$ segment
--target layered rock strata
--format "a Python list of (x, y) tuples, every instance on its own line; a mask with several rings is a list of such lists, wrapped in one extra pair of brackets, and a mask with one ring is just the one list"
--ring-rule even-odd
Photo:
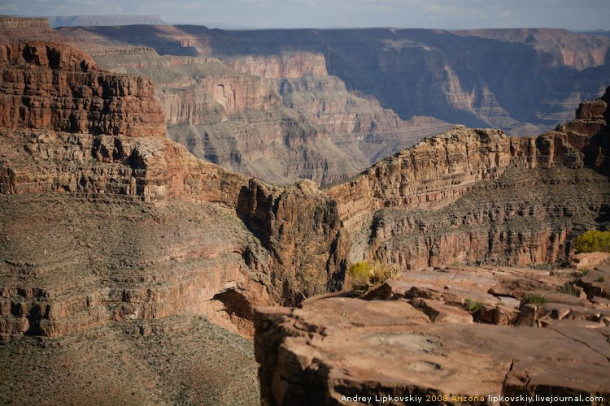
[[(193, 26), (159, 27), (152, 26), (111, 30), (102, 27), (86, 28), (94, 37), (131, 44), (152, 46), (161, 54), (184, 55), (208, 55), (232, 62), (244, 57), (243, 66), (236, 62), (236, 68), (259, 75), (276, 75), (282, 71), (275, 68), (283, 61), (295, 61), (299, 59), (285, 56), (302, 53), (324, 55), (327, 73), (341, 79), (349, 90), (355, 90), (376, 98), (384, 108), (391, 109), (406, 121), (416, 116), (427, 115), (447, 122), (463, 124), (472, 127), (498, 127), (517, 135), (531, 135), (540, 133), (570, 119), (577, 104), (595, 97), (607, 86), (609, 40), (605, 37), (554, 29), (483, 30), (457, 31), (406, 29), (324, 30), (274, 30), (222, 31)], [(63, 29), (63, 33), (70, 34), (71, 29)]]
[(295, 303), (304, 297), (341, 287), (348, 241), (343, 237), (335, 203), (308, 182), (282, 190), (199, 160), (165, 137), (163, 116), (150, 81), (127, 75), (119, 75), (101, 71), (86, 54), (64, 45), (35, 42), (3, 47), (1, 94), (0, 196), (3, 207), (1, 263), (1, 334), (5, 338), (28, 334), (57, 337), (117, 320), (161, 318), (181, 312), (212, 315), (224, 309), (245, 334), (251, 333), (252, 303)]
[(607, 280), (610, 269), (607, 262), (582, 278), (570, 270), (547, 271), (513, 268), (439, 268), (406, 273), (358, 297), (334, 295), (306, 300), (300, 308), (258, 308), (256, 314), (255, 355), (259, 362), (262, 402), (271, 405), (316, 405), (367, 404), (414, 404), (419, 399), (436, 404), (517, 404), (548, 400), (548, 396), (567, 401), (582, 397), (584, 404), (605, 405), (610, 395), (607, 384), (610, 380), (608, 350), (610, 311), (606, 293), (598, 294), (606, 282), (596, 282), (596, 288), (589, 281)]
[[(273, 54), (222, 55), (220, 51), (213, 55), (213, 47), (205, 29), (190, 33), (177, 27), (163, 27), (165, 46), (149, 42), (141, 35), (147, 31), (143, 26), (141, 34), (127, 27), (118, 34), (104, 30), (99, 33), (85, 32), (81, 29), (62, 29), (70, 42), (91, 51), (99, 64), (109, 70), (142, 75), (152, 78), (159, 90), (158, 94), (164, 109), (170, 138), (183, 144), (197, 156), (239, 172), (258, 177), (271, 183), (287, 185), (303, 178), (313, 180), (319, 184), (328, 184), (354, 175), (380, 158), (411, 145), (422, 136), (435, 134), (451, 126), (441, 120), (415, 118), (404, 122), (392, 111), (381, 107), (376, 99), (357, 92), (350, 91), (340, 77), (328, 75), (326, 58), (322, 53), (305, 50), (288, 50)], [(192, 45), (197, 55), (182, 56), (177, 40), (183, 36), (193, 36), (208, 45)], [(118, 55), (100, 48), (99, 41), (105, 41), (107, 50), (123, 46), (126, 51)], [(174, 52), (167, 52), (165, 47), (171, 47), (170, 37), (176, 40)], [(132, 52), (136, 43), (142, 52)], [(149, 51), (153, 46), (161, 55)]]
[(488, 261), (521, 265), (539, 262), (553, 262), (569, 256), (569, 240), (575, 234), (596, 226), (596, 218), (602, 218), (608, 209), (608, 181), (604, 174), (608, 167), (608, 139), (607, 114), (610, 94), (606, 93), (601, 99), (581, 105), (577, 113), (577, 119), (555, 130), (535, 138), (511, 138), (498, 130), (476, 130), (459, 127), (433, 138), (421, 141), (415, 146), (378, 163), (352, 180), (328, 189), (328, 194), (337, 200), (340, 217), (354, 239), (351, 260), (374, 259), (396, 263), (409, 269), (456, 262)]

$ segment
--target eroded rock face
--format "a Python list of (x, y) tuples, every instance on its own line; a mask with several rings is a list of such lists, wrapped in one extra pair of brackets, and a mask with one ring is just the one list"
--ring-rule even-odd
[[(6, 128), (31, 128), (80, 133), (138, 136), (145, 135), (162, 135), (165, 131), (163, 116), (158, 103), (154, 98), (154, 90), (150, 81), (142, 78), (103, 74), (90, 57), (71, 47), (34, 42), (21, 45), (5, 45), (1, 52), (0, 63), (3, 73), (0, 83), (2, 96), (1, 125)], [(16, 67), (25, 64), (26, 69)]]
[[(166, 139), (160, 105), (148, 80), (100, 71), (87, 55), (67, 46), (36, 42), (6, 46), (2, 68), (3, 118), (0, 129), (0, 201), (3, 206), (1, 264), (1, 335), (5, 340), (25, 334), (57, 337), (103, 325), (112, 320), (142, 320), (166, 317), (182, 312), (213, 316), (224, 310), (244, 335), (252, 333), (252, 305), (267, 303), (297, 303), (305, 297), (342, 287), (348, 241), (343, 235), (335, 203), (311, 184), (303, 183), (291, 188), (275, 188), (193, 157), (183, 146)], [(231, 327), (223, 318), (217, 321)]]
[[(158, 46), (159, 55), (147, 47), (139, 46), (140, 52), (134, 51), (134, 46), (123, 43), (124, 52), (113, 52), (118, 45), (107, 32), (106, 49), (100, 49), (100, 37), (96, 35), (86, 42), (87, 34), (75, 29), (63, 30), (71, 43), (91, 49), (97, 62), (106, 69), (145, 75), (152, 78), (159, 90), (158, 94), (164, 110), (170, 138), (183, 144), (195, 155), (241, 173), (257, 177), (274, 184), (288, 185), (302, 179), (310, 179), (319, 184), (327, 184), (353, 176), (379, 159), (410, 145), (423, 136), (435, 134), (452, 126), (440, 120), (414, 118), (405, 122), (370, 96), (351, 91), (339, 77), (328, 75), (324, 53), (304, 50), (295, 50), (271, 54), (223, 54), (220, 49), (216, 59), (211, 57), (212, 43), (208, 30), (190, 34), (178, 27), (164, 27), (168, 38), (179, 39), (185, 34), (209, 43), (206, 47), (194, 46), (200, 56), (184, 56), (168, 55)], [(139, 37), (128, 40), (134, 43), (147, 43), (147, 28), (143, 27)]]
[(302, 181), (296, 187), (285, 190), (270, 188), (255, 181), (251, 181), (247, 189), (243, 188), (240, 196), (237, 212), (253, 233), (261, 239), (262, 245), (271, 252), (273, 269), (270, 275), (275, 290), (272, 295), (285, 304), (296, 303), (310, 296), (340, 289), (343, 284), (347, 264), (346, 257), (349, 246), (349, 240), (339, 220), (335, 202), (318, 190), (316, 184), (310, 181)]
[[(447, 396), (444, 404), (483, 404), (492, 403), (488, 396), (599, 396), (603, 398), (586, 404), (604, 404), (609, 395), (607, 383), (610, 379), (607, 338), (610, 313), (607, 301), (593, 290), (580, 288), (587, 277), (579, 277), (570, 270), (545, 271), (514, 268), (438, 268), (406, 273), (366, 293), (360, 298), (336, 295), (306, 300), (300, 308), (259, 308), (256, 312), (255, 353), (260, 366), (259, 374), (263, 402), (270, 405), (348, 405), (355, 396), (367, 398), (363, 403), (381, 404), (381, 397)], [(600, 274), (610, 271), (607, 263), (594, 270)], [(407, 400), (393, 399), (389, 404), (409, 404)]]
[(534, 138), (509, 137), (499, 130), (477, 130), (458, 127), (437, 137), (421, 141), (415, 146), (378, 163), (349, 182), (329, 188), (327, 193), (337, 200), (340, 217), (355, 241), (350, 255), (353, 261), (371, 258), (394, 263), (413, 269), (456, 262), (486, 261), (522, 265), (539, 262), (553, 262), (569, 256), (569, 241), (572, 235), (595, 226), (598, 213), (608, 211), (608, 181), (604, 174), (608, 169), (608, 91), (601, 99), (581, 105), (576, 119), (558, 129)]
[[(90, 34), (126, 44), (136, 44), (154, 47), (161, 54), (184, 55), (210, 55), (227, 60), (238, 70), (268, 77), (292, 78), (306, 72), (318, 74), (323, 71), (316, 63), (324, 56), (326, 72), (341, 79), (352, 90), (358, 90), (379, 100), (382, 106), (391, 109), (406, 121), (415, 116), (428, 115), (447, 122), (463, 124), (472, 127), (498, 127), (517, 135), (534, 135), (572, 118), (574, 106), (583, 101), (596, 97), (607, 84), (609, 38), (555, 29), (530, 29), (457, 31), (406, 29), (328, 30), (276, 30), (222, 31), (193, 26), (170, 27), (127, 27), (120, 30), (108, 30), (103, 27), (86, 28)], [(73, 29), (61, 29), (62, 33), (70, 35)]]

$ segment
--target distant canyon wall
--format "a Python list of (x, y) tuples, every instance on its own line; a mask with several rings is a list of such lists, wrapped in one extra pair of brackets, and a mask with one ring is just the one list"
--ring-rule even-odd
[(153, 55), (97, 55), (97, 60), (108, 69), (150, 76), (160, 89), (159, 96), (165, 111), (170, 137), (186, 146), (197, 156), (240, 172), (261, 178), (274, 184), (289, 184), (303, 178), (312, 180), (319, 184), (326, 184), (345, 179), (358, 173), (380, 157), (410, 145), (423, 135), (429, 135), (450, 127), (447, 123), (435, 119), (403, 121), (391, 110), (383, 109), (375, 99), (349, 91), (339, 78), (327, 75), (324, 55), (314, 52), (297, 51), (268, 56), (245, 55), (221, 60), (211, 58), (183, 58)]
[[(550, 29), (457, 31), (392, 29), (223, 31), (191, 26), (112, 27), (63, 28), (60, 33), (78, 46), (89, 47), (104, 68), (149, 76), (159, 87), (171, 138), (187, 146), (196, 155), (229, 168), (279, 184), (288, 184), (304, 177), (323, 185), (347, 179), (380, 159), (411, 145), (421, 138), (451, 128), (447, 123), (463, 124), (470, 127), (495, 127), (516, 135), (536, 135), (571, 119), (578, 103), (598, 96), (607, 85), (609, 38)], [(114, 57), (103, 50), (108, 49), (143, 47), (156, 50), (157, 56)], [(251, 134), (268, 140), (265, 148), (251, 141)], [(285, 141), (296, 138), (304, 140), (296, 146)], [(161, 61), (173, 60), (174, 67)]]

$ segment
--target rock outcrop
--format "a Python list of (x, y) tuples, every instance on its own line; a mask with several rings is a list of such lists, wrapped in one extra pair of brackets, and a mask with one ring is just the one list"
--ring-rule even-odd
[(509, 137), (499, 130), (476, 130), (459, 127), (433, 138), (420, 141), (417, 145), (379, 163), (352, 180), (328, 189), (328, 194), (337, 200), (340, 216), (355, 242), (351, 254), (351, 260), (374, 259), (396, 263), (412, 269), (456, 262), (490, 261), (507, 264), (551, 263), (569, 256), (571, 235), (596, 226), (596, 219), (608, 210), (608, 180), (602, 173), (608, 171), (608, 137), (607, 114), (610, 95), (607, 91), (601, 99), (581, 105), (575, 120), (558, 129), (534, 138)]
[(332, 295), (307, 300), (300, 308), (259, 308), (256, 312), (255, 356), (260, 365), (259, 374), (263, 404), (276, 405), (409, 404), (428, 402), (435, 404), (523, 404), (552, 399), (569, 403), (581, 398), (584, 404), (605, 405), (609, 397), (610, 365), (608, 346), (610, 315), (606, 294), (592, 288), (587, 281), (608, 278), (609, 266), (607, 262), (594, 270), (595, 275), (579, 276), (568, 270), (547, 271), (513, 268), (440, 268), (406, 273), (358, 297)]
[[(68, 46), (35, 42), (19, 45), (6, 45), (0, 53), (0, 67), (4, 73), (0, 83), (2, 102), (0, 113), (0, 126), (7, 128), (32, 128), (66, 132), (129, 136), (148, 135), (161, 135), (165, 133), (164, 118), (158, 103), (154, 99), (154, 90), (149, 80), (127, 76), (102, 74), (91, 58)], [(15, 66), (25, 65), (27, 69), (15, 69)]]
[(275, 188), (193, 157), (183, 146), (166, 139), (160, 105), (148, 80), (127, 75), (110, 74), (99, 69), (88, 55), (62, 44), (26, 43), (4, 47), (1, 81), (0, 202), (3, 206), (0, 249), (1, 307), (0, 333), (5, 340), (25, 334), (56, 337), (106, 324), (112, 320), (142, 320), (165, 317), (182, 312), (213, 316), (223, 309), (244, 334), (251, 334), (252, 304), (295, 303), (307, 296), (342, 287), (348, 240), (343, 236), (336, 205), (313, 185), (304, 183), (288, 188)]

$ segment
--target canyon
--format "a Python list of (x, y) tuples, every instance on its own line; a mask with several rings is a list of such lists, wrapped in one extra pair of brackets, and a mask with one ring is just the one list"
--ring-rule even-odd
[[(330, 361), (364, 345), (352, 328), (385, 323), (398, 331), (407, 325), (423, 337), (439, 336), (431, 351), (443, 345), (455, 356), (475, 349), (448, 345), (467, 334), (500, 347), (518, 319), (527, 328), (523, 340), (554, 341), (562, 351), (574, 351), (603, 371), (588, 382), (563, 387), (554, 380), (550, 386), (602, 395), (607, 348), (607, 264), (593, 264), (587, 276), (556, 268), (573, 256), (572, 239), (588, 229), (608, 227), (610, 206), (609, 151), (610, 88), (578, 106), (576, 118), (536, 137), (513, 137), (498, 129), (469, 129), (426, 116), (404, 120), (377, 99), (355, 90), (329, 67), (329, 54), (313, 49), (260, 54), (255, 46), (275, 46), (268, 31), (237, 41), (224, 57), (214, 50), (215, 35), (234, 39), (244, 34), (189, 27), (134, 27), (51, 30), (43, 21), (0, 18), (2, 33), (0, 54), (0, 358), (7, 367), (0, 372), (2, 402), (97, 403), (182, 403), (255, 404), (260, 401), (256, 365), (247, 338), (255, 337), (262, 398), (274, 404), (290, 404), (312, 385), (345, 394), (374, 390), (355, 379), (382, 379), (365, 375), (328, 381), (325, 370), (342, 370)], [(364, 260), (396, 265), (405, 273), (359, 298), (342, 296), (350, 287), (349, 264)], [(527, 298), (538, 293), (550, 295), (568, 283), (581, 300), (554, 297), (547, 307), (528, 306)], [(489, 390), (500, 391), (512, 353), (494, 354), (498, 366)], [(442, 291), (462, 278), (470, 291), (450, 300)], [(605, 67), (583, 67), (600, 60), (580, 55), (573, 73)], [(370, 329), (371, 343), (405, 344)], [(432, 363), (415, 350), (413, 366), (427, 373)], [(110, 38), (109, 32), (141, 35), (130, 45)], [(522, 391), (520, 371), (532, 372), (525, 366), (512, 374), (510, 391)], [(458, 382), (416, 390), (458, 391)], [(475, 321), (465, 299), (482, 301)], [(422, 139), (417, 126), (446, 131)], [(335, 345), (345, 334), (353, 336), (344, 354)], [(189, 150), (229, 167), (238, 164), (241, 173), (192, 155)], [(503, 267), (507, 265), (552, 267), (554, 271)], [(280, 185), (307, 178), (284, 187), (257, 178), (266, 173)], [(281, 39), (294, 41), (314, 34), (306, 31)], [(320, 390), (323, 402), (332, 402), (336, 393)], [(320, 354), (318, 365), (310, 362), (312, 344)], [(362, 165), (394, 153), (358, 174)], [(248, 41), (255, 41), (251, 52), (237, 53)], [(566, 364), (567, 371), (582, 371), (582, 363)], [(470, 325), (472, 321), (505, 325), (501, 327)], [(433, 325), (437, 322), (459, 321), (452, 327)], [(587, 321), (574, 327), (555, 322)], [(317, 346), (326, 333), (330, 347)], [(545, 369), (535, 382), (544, 387)], [(464, 386), (464, 395), (480, 394)]]
[(197, 156), (271, 183), (287, 185), (303, 177), (324, 185), (344, 180), (360, 172), (379, 160), (415, 143), (420, 139), (461, 124), (470, 127), (495, 127), (514, 135), (536, 135), (571, 119), (578, 103), (598, 97), (604, 91), (609, 73), (607, 37), (551, 29), (458, 31), (377, 29), (349, 30), (283, 30), (225, 31), (194, 26), (152, 26), (67, 27), (57, 30), (71, 44), (92, 54), (99, 66), (113, 71), (148, 76), (157, 85), (166, 116), (170, 137), (183, 144)]

